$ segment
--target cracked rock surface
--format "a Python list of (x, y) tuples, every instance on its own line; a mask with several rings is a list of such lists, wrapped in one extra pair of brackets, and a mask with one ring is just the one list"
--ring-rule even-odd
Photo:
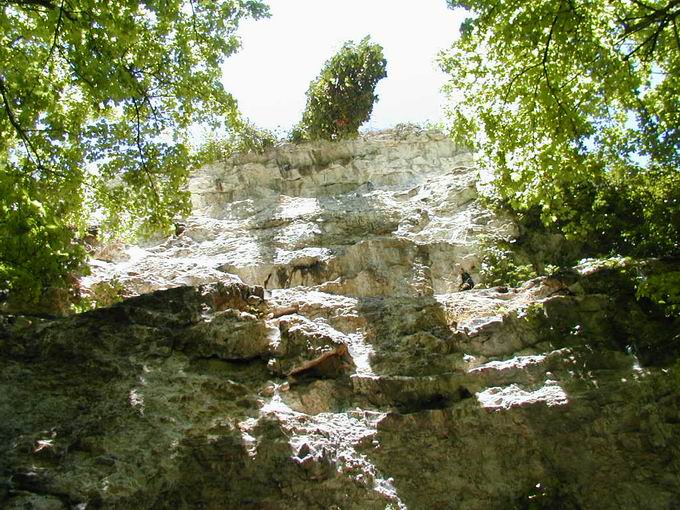
[(0, 508), (19, 509), (502, 509), (508, 508), (673, 509), (680, 491), (680, 398), (658, 345), (677, 340), (680, 326), (635, 298), (632, 273), (678, 271), (678, 263), (656, 261), (627, 267), (584, 264), (563, 274), (531, 280), (521, 287), (461, 290), (461, 268), (477, 282), (479, 237), (487, 232), (513, 236), (514, 226), (479, 205), (472, 158), (435, 132), (400, 137), (388, 132), (355, 141), (285, 147), (261, 156), (246, 156), (204, 169), (192, 182), (195, 211), (183, 233), (159, 244), (107, 249), (84, 286), (115, 278), (134, 296), (107, 308), (56, 320), (0, 315)]

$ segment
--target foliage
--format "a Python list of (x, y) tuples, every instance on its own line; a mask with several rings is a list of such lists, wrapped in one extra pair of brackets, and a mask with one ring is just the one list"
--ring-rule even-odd
[(570, 494), (566, 493), (561, 483), (556, 479), (551, 479), (549, 484), (543, 483), (537, 483), (531, 487), (523, 494), (506, 506), (515, 510), (573, 510), (581, 507)]
[(223, 161), (236, 154), (261, 154), (279, 144), (280, 140), (276, 133), (265, 129), (259, 128), (252, 124), (247, 122), (237, 124), (236, 129), (230, 130), (227, 135), (222, 137), (214, 135), (210, 137), (197, 148), (196, 156), (201, 165)]
[(37, 298), (42, 287), (50, 284), (52, 275), (59, 275), (65, 278), (69, 271), (76, 269), (85, 254), (84, 249), (72, 242), (73, 232), (59, 219), (68, 217), (72, 197), (68, 195), (51, 205), (45, 205), (35, 198), (45, 194), (36, 189), (40, 184), (29, 176), (25, 177), (0, 171), (0, 287), (5, 291), (10, 289), (31, 299)]
[(442, 122), (425, 121), (420, 123), (412, 122), (405, 122), (396, 124), (392, 129), (394, 135), (398, 140), (405, 139), (411, 136), (417, 136), (428, 132), (445, 133), (446, 129)]
[(109, 281), (102, 281), (93, 286), (87, 296), (82, 296), (76, 301), (75, 308), (77, 312), (85, 312), (100, 307), (105, 307), (110, 306), (123, 300), (126, 296), (126, 290), (124, 286), (118, 279), (115, 278)]
[(559, 268), (550, 264), (539, 267), (527, 261), (521, 261), (517, 247), (512, 243), (498, 239), (486, 238), (480, 243), (481, 253), (481, 265), (480, 270), (481, 282), (485, 287), (501, 286), (518, 287), (530, 279), (547, 274), (552, 274)]
[(564, 232), (569, 238), (585, 240), (601, 253), (614, 252), (636, 255), (660, 255), (680, 252), (680, 77), (679, 0), (539, 0), (528, 2), (517, 0), (449, 0), (450, 7), (466, 7), (472, 16), (462, 24), (460, 40), (439, 61), (451, 78), (447, 86), (451, 97), (450, 114), (456, 138), (472, 144), (480, 153), (482, 166), (495, 172), (495, 190), (498, 200), (518, 212), (539, 209), (542, 222)]
[(343, 45), (339, 52), (326, 62), (319, 76), (311, 82), (307, 94), (307, 103), (301, 122), (294, 129), (291, 136), (293, 141), (310, 140), (332, 140), (357, 136), (359, 127), (369, 119), (374, 105), (378, 98), (374, 91), (378, 81), (387, 76), (386, 65), (382, 47), (378, 44), (371, 44), (367, 36), (358, 44), (349, 41)]
[(81, 265), (85, 252), (75, 240), (84, 229), (88, 212), (97, 212), (102, 218), (102, 230), (110, 234), (134, 227), (144, 232), (167, 227), (175, 215), (189, 211), (188, 195), (181, 189), (194, 162), (186, 144), (186, 131), (192, 123), (205, 122), (215, 126), (237, 119), (236, 101), (221, 87), (220, 62), (239, 47), (235, 32), (241, 18), (267, 16), (266, 6), (258, 0), (144, 0), (124, 0), (106, 3), (95, 0), (11, 0), (0, 5), (0, 288), (34, 301), (47, 285), (65, 285), (68, 273)]
[(638, 298), (647, 298), (660, 305), (668, 317), (680, 317), (680, 272), (677, 271), (660, 274), (653, 274), (646, 277), (638, 284), (636, 292)]
[(501, 286), (517, 287), (530, 279), (537, 277), (538, 275), (531, 264), (522, 264), (517, 262), (513, 250), (504, 248), (500, 243), (484, 245), (481, 254), (481, 263), (480, 274), (483, 285), (488, 287)]

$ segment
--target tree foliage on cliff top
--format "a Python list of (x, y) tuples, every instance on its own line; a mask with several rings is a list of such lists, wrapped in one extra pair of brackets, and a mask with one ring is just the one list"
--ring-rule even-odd
[(0, 290), (9, 290), (35, 300), (45, 286), (64, 284), (68, 273), (80, 265), (85, 254), (74, 240), (83, 227), (87, 210), (98, 210), (103, 217), (104, 231), (113, 232), (133, 228), (149, 231), (167, 226), (174, 215), (188, 212), (188, 195), (181, 189), (193, 164), (185, 138), (188, 127), (196, 122), (217, 124), (238, 121), (235, 101), (221, 86), (220, 62), (239, 47), (235, 32), (241, 18), (267, 16), (267, 7), (258, 0), (124, 0), (113, 2), (97, 0), (6, 0), (0, 3)]
[(441, 58), (441, 66), (450, 76), (450, 113), (456, 135), (478, 149), (482, 166), (494, 171), (496, 199), (521, 215), (539, 213), (544, 223), (565, 233), (570, 238), (585, 240), (594, 252), (614, 252), (636, 255), (678, 254), (680, 246), (680, 0), (485, 0), (449, 1), (450, 7), (466, 7), (472, 16), (462, 24), (460, 39)]
[(325, 63), (319, 76), (311, 82), (308, 90), (306, 107), (300, 124), (293, 130), (292, 137), (294, 141), (307, 140), (332, 140), (357, 136), (359, 127), (370, 118), (374, 105), (378, 98), (374, 91), (378, 82), (387, 75), (383, 48), (378, 44), (371, 43), (368, 36), (358, 44), (349, 41), (330, 59)]

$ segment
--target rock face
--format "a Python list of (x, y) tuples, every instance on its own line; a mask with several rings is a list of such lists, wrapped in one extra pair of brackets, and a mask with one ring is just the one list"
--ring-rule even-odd
[(677, 341), (680, 326), (634, 296), (633, 277), (677, 269), (677, 264), (657, 262), (613, 267), (586, 264), (552, 277), (533, 280), (518, 289), (500, 288), (460, 290), (465, 273), (478, 282), (478, 239), (486, 233), (514, 234), (513, 224), (488, 212), (477, 202), (476, 177), (471, 158), (435, 132), (406, 136), (384, 133), (357, 141), (281, 148), (262, 156), (247, 156), (206, 169), (192, 181), (196, 215), (186, 220), (181, 233), (156, 246), (109, 249), (84, 286), (114, 278), (135, 296), (113, 306), (58, 320), (0, 316), (0, 507), (11, 509), (243, 509), (504, 509), (524, 508), (649, 509), (676, 508), (680, 489), (680, 398), (662, 344)]
[(233, 275), (269, 290), (301, 286), (314, 287), (323, 292), (364, 297), (385, 296), (420, 296), (457, 291), (461, 283), (461, 267), (475, 278), (478, 272), (477, 246), (480, 235), (512, 236), (515, 226), (509, 221), (492, 216), (477, 200), (477, 173), (470, 155), (436, 132), (398, 138), (391, 131), (355, 141), (286, 146), (264, 155), (248, 155), (207, 167), (190, 182), (195, 214), (182, 223), (182, 233), (157, 246), (119, 250), (105, 249), (93, 267), (93, 276), (84, 280), (84, 286), (115, 278), (135, 294), (180, 285), (195, 285), (223, 280)]

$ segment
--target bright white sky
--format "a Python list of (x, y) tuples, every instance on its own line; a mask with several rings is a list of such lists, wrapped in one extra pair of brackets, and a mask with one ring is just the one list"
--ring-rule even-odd
[(458, 36), (458, 29), (465, 16), (463, 10), (453, 11), (448, 9), (445, 0), (268, 0), (272, 15), (270, 19), (244, 22), (239, 31), (242, 41), (242, 51), (228, 58), (223, 68), (225, 86), (237, 99), (244, 115), (259, 127), (289, 130), (300, 118), (305, 105), (305, 93), (310, 83), (319, 73), (323, 64), (348, 40), (360, 41), (366, 35), (384, 47), (388, 76), (379, 83), (377, 90), (379, 98), (367, 127), (376, 129), (390, 127), (400, 122), (442, 121), (442, 97), (440, 90), (446, 78), (434, 62), (438, 51), (448, 48)]

